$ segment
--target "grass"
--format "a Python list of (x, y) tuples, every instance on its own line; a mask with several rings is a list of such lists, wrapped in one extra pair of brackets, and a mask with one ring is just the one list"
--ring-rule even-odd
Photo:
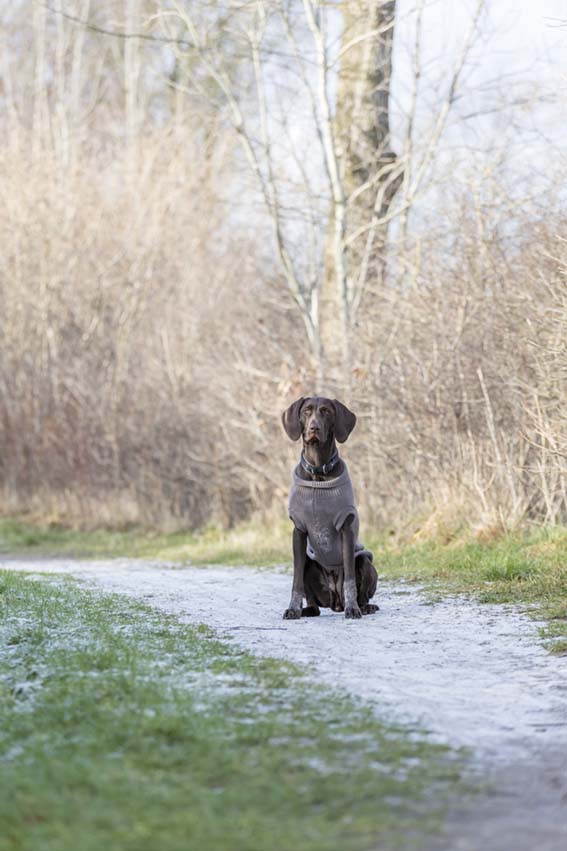
[(231, 565), (244, 564), (258, 566), (289, 561), (290, 523), (278, 521), (270, 526), (258, 523), (248, 523), (231, 530), (209, 527), (197, 533), (183, 532), (165, 533), (137, 528), (122, 530), (78, 530), (55, 525), (41, 526), (10, 518), (0, 518), (0, 552), (63, 555), (74, 557), (133, 557), (183, 561), (198, 565), (211, 563)]
[[(529, 613), (547, 623), (541, 629), (541, 635), (551, 652), (567, 654), (567, 529), (560, 527), (517, 532), (487, 540), (457, 540), (449, 544), (432, 539), (415, 544), (397, 544), (379, 535), (366, 535), (363, 540), (375, 552), (375, 562), (381, 577), (421, 582), (440, 594), (449, 593), (474, 594), (478, 600), (489, 603), (515, 603), (524, 605)], [(57, 527), (39, 527), (11, 519), (0, 520), (0, 551), (93, 557), (125, 556), (175, 560), (194, 564), (263, 565), (290, 562), (290, 523), (279, 520), (269, 525), (251, 522), (226, 532), (212, 527), (198, 533), (178, 533), (166, 534), (135, 529), (124, 531), (99, 530), (87, 532)]]
[(374, 541), (375, 560), (379, 574), (390, 578), (423, 583), (434, 593), (471, 594), (480, 602), (502, 604), (507, 603), (520, 604), (532, 616), (547, 623), (539, 630), (550, 652), (561, 654), (567, 652), (567, 528), (554, 528), (512, 533), (483, 542), (473, 540), (444, 545), (433, 540), (415, 545), (386, 546), (380, 541)]
[(333, 692), (312, 688), (307, 678), (286, 662), (257, 659), (218, 639), (208, 629), (185, 626), (173, 618), (117, 596), (92, 593), (73, 582), (0, 572), (0, 851), (182, 851), (258, 851), (358, 849), (423, 847), (423, 837), (438, 828), (444, 801), (459, 788), (457, 758), (447, 750), (406, 729), (381, 724), (370, 711)]

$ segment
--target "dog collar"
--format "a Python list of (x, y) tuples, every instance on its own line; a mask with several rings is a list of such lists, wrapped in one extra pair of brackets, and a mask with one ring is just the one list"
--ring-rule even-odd
[(339, 455), (336, 449), (331, 458), (325, 464), (318, 466), (311, 465), (305, 458), (303, 451), (301, 452), (300, 463), (303, 469), (310, 475), (328, 475), (336, 466), (339, 460)]

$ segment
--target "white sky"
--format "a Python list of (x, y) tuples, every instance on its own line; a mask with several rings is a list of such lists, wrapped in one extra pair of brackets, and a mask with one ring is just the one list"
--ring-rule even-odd
[[(566, 93), (567, 79), (567, 0), (488, 0), (479, 35), (474, 45), (461, 85), (462, 97), (450, 121), (454, 129), (462, 116), (499, 107), (483, 117), (469, 119), (464, 127), (449, 133), (449, 138), (470, 144), (492, 144), (497, 136), (509, 137), (511, 129), (518, 130), (517, 124), (529, 135), (536, 129), (551, 137), (563, 152), (567, 152)], [(423, 41), (423, 76), (420, 99), (424, 119), (448, 84), (451, 69), (464, 41), (477, 0), (428, 0), (424, 16)], [(415, 0), (398, 0), (392, 115), (393, 131), (399, 130), (400, 114), (407, 111), (411, 78), (410, 52), (414, 50)], [(532, 114), (526, 105), (513, 106), (513, 101), (530, 91), (548, 102)]]

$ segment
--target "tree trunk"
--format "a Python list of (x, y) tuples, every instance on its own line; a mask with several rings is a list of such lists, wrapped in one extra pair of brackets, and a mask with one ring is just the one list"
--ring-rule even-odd
[(369, 281), (377, 281), (382, 275), (387, 226), (383, 221), (399, 184), (396, 156), (390, 149), (389, 107), (395, 10), (395, 0), (343, 0), (343, 30), (334, 129), (344, 200), (344, 209), (338, 209), (336, 201), (332, 203), (327, 242), (325, 273), (320, 297), (321, 333), (327, 374), (346, 378), (351, 368), (350, 348), (354, 321)]

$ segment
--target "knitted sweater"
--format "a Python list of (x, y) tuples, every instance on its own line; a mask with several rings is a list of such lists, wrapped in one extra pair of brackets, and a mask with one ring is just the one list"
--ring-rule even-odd
[(304, 480), (298, 476), (295, 469), (293, 473), (288, 507), (289, 515), (296, 527), (308, 535), (307, 555), (327, 569), (339, 569), (343, 564), (340, 530), (349, 514), (354, 516), (353, 527), (355, 538), (355, 556), (365, 554), (372, 559), (372, 553), (364, 548), (358, 540), (359, 528), (359, 517), (354, 502), (353, 486), (345, 463), (343, 472), (336, 478), (323, 481)]

